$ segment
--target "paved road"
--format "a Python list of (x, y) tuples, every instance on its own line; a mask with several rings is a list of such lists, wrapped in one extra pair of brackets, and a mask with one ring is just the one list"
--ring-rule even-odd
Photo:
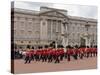
[(14, 60), (15, 66), (14, 64), (15, 69), (15, 73), (28, 73), (41, 72), (45, 72), (58, 71), (62, 71), (75, 70), (79, 70), (83, 69), (81, 70), (88, 69), (93, 69), (97, 68), (97, 58), (95, 57), (91, 57), (93, 58), (85, 58), (82, 60), (80, 59), (76, 60), (72, 59), (69, 63), (66, 59), (64, 60), (59, 63), (55, 64), (54, 62), (50, 63), (40, 61), (40, 62), (33, 61), (29, 64), (24, 64), (24, 60), (20, 59), (21, 60)]

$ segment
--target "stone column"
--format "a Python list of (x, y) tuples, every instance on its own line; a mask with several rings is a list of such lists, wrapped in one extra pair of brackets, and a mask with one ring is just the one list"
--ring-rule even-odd
[(64, 47), (68, 46), (68, 23), (66, 21), (64, 29), (64, 38), (65, 40), (64, 39), (65, 44)]
[(58, 32), (58, 21), (56, 19), (56, 32)]
[(62, 34), (62, 44), (65, 48), (65, 41), (64, 34)]
[(62, 44), (64, 47), (64, 40), (65, 42), (64, 37), (64, 29), (62, 21), (61, 22), (61, 32)]
[(63, 23), (61, 23), (61, 34), (64, 34), (64, 30)]
[(86, 46), (89, 46), (90, 48), (90, 39), (87, 35), (85, 39), (86, 39)]
[(52, 27), (53, 24), (53, 21), (51, 19), (51, 41), (52, 39), (52, 33), (53, 27), (52, 29), (53, 25)]
[(41, 21), (40, 26), (40, 37), (42, 41), (40, 42), (44, 43), (45, 42), (46, 44), (47, 36), (47, 23), (46, 19), (43, 18)]
[(86, 36), (85, 38), (86, 42), (86, 46), (88, 46), (88, 40)]
[(68, 46), (68, 36), (67, 34), (66, 42), (66, 46)]
[(68, 28), (68, 22), (66, 25), (66, 34), (67, 32), (66, 37), (67, 35), (66, 42), (66, 46), (68, 46), (68, 39), (69, 35)]

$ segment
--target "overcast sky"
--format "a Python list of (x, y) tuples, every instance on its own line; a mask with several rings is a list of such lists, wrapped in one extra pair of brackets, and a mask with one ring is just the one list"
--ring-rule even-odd
[(15, 5), (14, 3), (15, 8), (19, 8), (26, 9), (35, 10), (39, 11), (40, 10), (40, 6), (45, 6), (59, 9), (64, 9), (68, 11), (68, 15), (74, 16), (78, 16), (82, 17), (91, 18), (97, 19), (97, 7), (95, 6), (90, 6), (76, 5), (72, 5), (60, 4), (46, 3), (33, 2), (29, 2), (17, 1), (16, 3), (15, 1)]

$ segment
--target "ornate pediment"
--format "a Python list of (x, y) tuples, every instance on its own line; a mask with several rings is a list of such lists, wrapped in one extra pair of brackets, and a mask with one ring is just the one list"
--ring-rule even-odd
[(54, 17), (64, 17), (65, 18), (67, 16), (62, 13), (57, 11), (46, 11), (48, 12), (43, 12), (39, 14), (41, 15)]

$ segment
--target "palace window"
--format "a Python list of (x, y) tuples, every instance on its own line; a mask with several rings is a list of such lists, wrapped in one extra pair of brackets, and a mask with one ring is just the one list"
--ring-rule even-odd
[(32, 25), (32, 22), (29, 22), (29, 25)]
[(43, 22), (43, 26), (44, 25), (47, 23)]
[(24, 26), (24, 22), (21, 22), (20, 25), (21, 28), (25, 27)]
[(23, 41), (20, 42), (23, 43)]
[(20, 20), (20, 18), (21, 17), (17, 16), (17, 20)]
[(56, 31), (56, 20), (54, 20), (53, 23), (53, 28), (52, 26), (53, 29), (53, 33), (57, 32)]
[(14, 34), (16, 34), (16, 30), (14, 30)]
[(48, 27), (47, 25), (47, 31), (48, 37), (50, 40), (51, 32), (51, 20), (49, 19), (48, 18), (47, 23)]
[(27, 16), (25, 19), (26, 20), (28, 20)]
[(61, 21), (58, 21), (58, 31), (61, 32)]
[(32, 31), (28, 31), (28, 34), (32, 34)]
[(31, 43), (31, 41), (28, 42)]
[(21, 35), (24, 34), (24, 30), (20, 30)]

